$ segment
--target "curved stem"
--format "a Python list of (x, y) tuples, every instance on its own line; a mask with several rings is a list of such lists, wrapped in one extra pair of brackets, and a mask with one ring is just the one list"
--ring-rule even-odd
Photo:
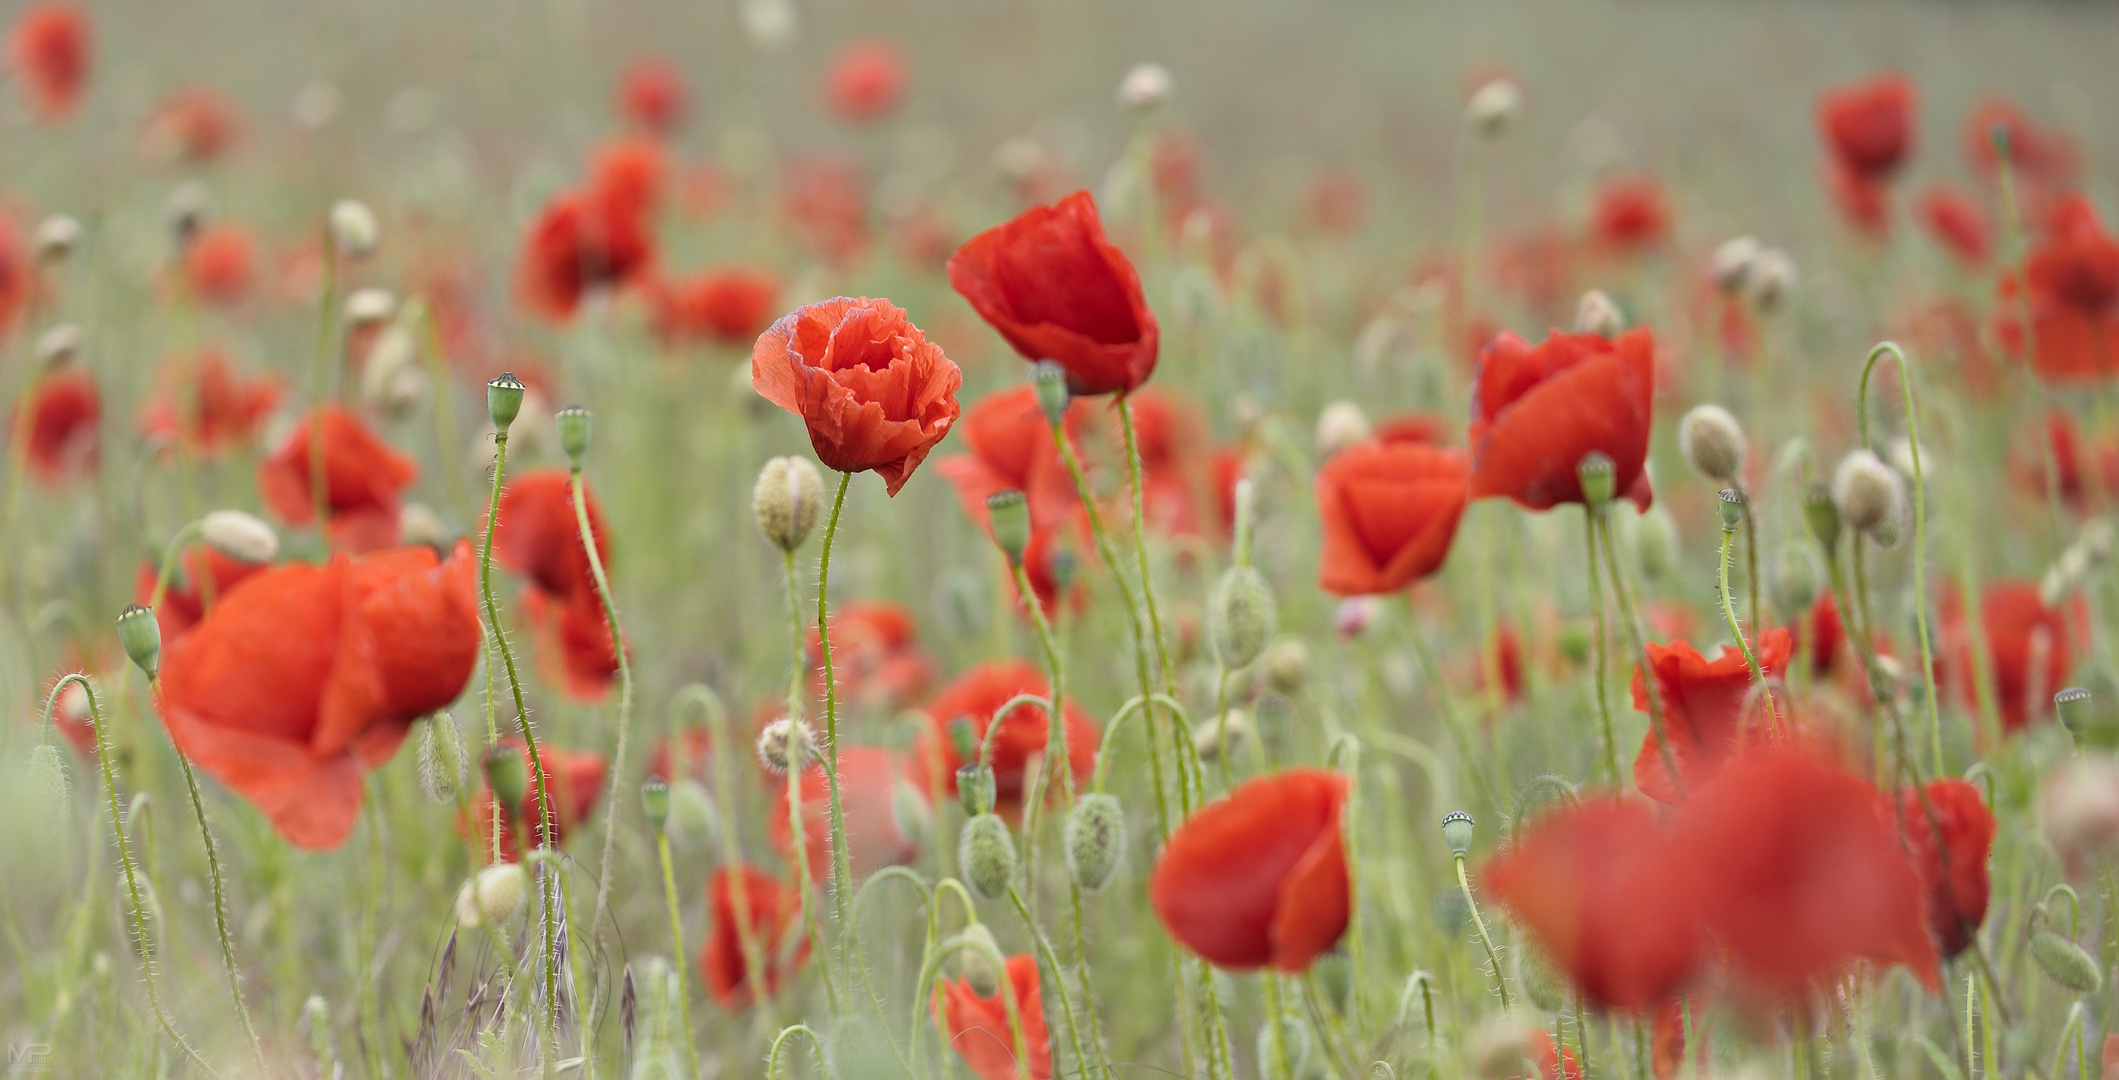
[[(1064, 720), (1065, 665), (1050, 622), (1045, 615), (1023, 565), (1016, 559), (1012, 564), (1013, 575), (1019, 592), (1030, 615), (1050, 672), (1050, 696), (1045, 708), (1048, 722), (1048, 733), (1041, 766), (1033, 778), (1024, 813), (1023, 832), (1026, 850), (1024, 865), (1025, 880), (1035, 895), (1037, 821), (1045, 798), (1045, 791), (1055, 767), (1059, 770), (1067, 803), (1071, 808), (1076, 795), (1068, 736)], [(997, 713), (988, 733), (998, 728), (1002, 713)]]
[(613, 651), (617, 661), (619, 681), (618, 739), (611, 767), (611, 789), (606, 818), (606, 827), (599, 867), (596, 907), (591, 925), (592, 935), (601, 926), (607, 909), (609, 890), (613, 876), (612, 859), (630, 729), (633, 693), (632, 674), (609, 580), (591, 528), (581, 470), (576, 466), (570, 472), (570, 485), (577, 526), (608, 627)]
[[(1878, 360), (1887, 353), (1896, 359), (1913, 474), (1914, 498), (1914, 557), (1913, 578), (1917, 590), (1924, 590), (1926, 577), (1925, 487), (1917, 415), (1914, 401), (1909, 356), (1895, 342), (1882, 341), (1871, 349), (1864, 363), (1858, 391), (1859, 422), (1864, 448), (1870, 448), (1866, 403), (1869, 378)], [(1926, 602), (1916, 604), (1916, 625), (1919, 642), (1934, 774), (1942, 775), (1945, 771), (1930, 630)], [(1976, 603), (1977, 598), (1967, 597), (1966, 604)]]
[(177, 531), (164, 546), (155, 583), (147, 606), (159, 611), (180, 561), (183, 549), (199, 536), (202, 530), (202, 519), (195, 519)]
[(823, 1044), (814, 1031), (805, 1024), (796, 1024), (782, 1030), (774, 1040), (771, 1046), (766, 1065), (765, 1080), (779, 1080), (779, 1060), (782, 1046), (791, 1036), (799, 1034), (808, 1038), (820, 1060), (824, 1058), (826, 1052)]
[(1465, 857), (1460, 853), (1454, 859), (1456, 877), (1467, 903), (1493, 972), (1495, 983), (1504, 1013), (1512, 1009), (1503, 968), (1499, 963), (1498, 952), (1492, 940), (1469, 885), (1465, 867)]
[(1734, 529), (1723, 528), (1718, 560), (1718, 587), (1719, 603), (1730, 631), (1746, 662), (1753, 680), (1760, 687), (1765, 699), (1769, 726), (1776, 734), (1780, 727), (1771, 687), (1751, 645), (1745, 636), (1740, 622), (1736, 615), (1730, 591), (1729, 575), (1734, 535)]

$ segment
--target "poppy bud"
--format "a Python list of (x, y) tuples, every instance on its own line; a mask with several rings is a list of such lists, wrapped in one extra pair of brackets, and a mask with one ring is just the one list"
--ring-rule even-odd
[(1676, 563), (1678, 555), (1678, 526), (1675, 518), (1663, 506), (1657, 506), (1638, 518), (1635, 533), (1636, 555), (1644, 575), (1651, 579), (1661, 578)]
[(504, 437), (521, 410), (526, 390), (525, 385), (510, 372), (505, 372), (488, 382), (488, 400), (489, 414), (495, 430)]
[(1474, 820), (1468, 813), (1461, 811), (1454, 811), (1446, 814), (1442, 821), (1442, 830), (1445, 841), (1454, 855), (1461, 856), (1468, 852), (1473, 840), (1474, 830)]
[(329, 211), (329, 230), (334, 247), (341, 256), (354, 260), (364, 259), (373, 253), (379, 240), (379, 223), (373, 210), (361, 202), (349, 199), (336, 202)]
[(1516, 964), (1515, 979), (1527, 999), (1538, 1009), (1551, 1013), (1558, 1013), (1567, 1007), (1569, 994), (1565, 982), (1541, 950), (1526, 944), (1517, 949), (1515, 955)]
[(1589, 333), (1606, 338), (1613, 338), (1625, 330), (1626, 322), (1624, 314), (1613, 299), (1602, 290), (1592, 289), (1583, 293), (1579, 300), (1573, 326), (1577, 333)]
[(56, 264), (67, 260), (79, 245), (82, 237), (82, 227), (76, 219), (63, 213), (46, 216), (39, 224), (35, 234), (35, 245), (38, 261), (48, 264)]
[(719, 817), (712, 798), (700, 783), (691, 779), (683, 779), (670, 787), (670, 824), (672, 832), (681, 837), (709, 844), (719, 833)]
[(129, 658), (152, 680), (158, 674), (161, 639), (159, 624), (152, 609), (143, 605), (133, 604), (127, 606), (116, 620), (117, 631), (121, 644)]
[(1353, 401), (1340, 400), (1330, 403), (1319, 413), (1314, 435), (1315, 447), (1320, 457), (1328, 458), (1354, 444), (1368, 439), (1372, 433), (1372, 427), (1364, 411)]
[(2055, 710), (2062, 725), (2079, 740), (2084, 734), (2091, 718), (2092, 692), (2086, 688), (2077, 686), (2063, 689), (2055, 694), (2053, 699)]
[(1131, 110), (1142, 113), (1153, 112), (1166, 102), (1172, 90), (1172, 79), (1168, 70), (1159, 64), (1143, 63), (1130, 69), (1120, 84), (1118, 95), (1120, 103)]
[(578, 469), (589, 445), (592, 427), (592, 418), (589, 411), (579, 406), (568, 406), (557, 413), (555, 417), (561, 446), (573, 466)]
[(959, 799), (967, 815), (974, 816), (990, 813), (995, 805), (997, 783), (995, 775), (989, 766), (976, 760), (959, 768), (956, 773)]
[(1334, 623), (1335, 631), (1341, 639), (1350, 641), (1360, 637), (1374, 618), (1376, 606), (1369, 596), (1355, 596), (1344, 599), (1336, 609)]
[(1209, 720), (1197, 726), (1191, 733), (1195, 751), (1202, 760), (1214, 760), (1224, 753), (1232, 753), (1252, 734), (1252, 726), (1247, 715), (1241, 710), (1231, 709), (1214, 719)]
[(664, 831), (669, 817), (671, 800), (669, 784), (660, 777), (651, 776), (642, 784), (640, 795), (643, 816), (658, 833)]
[(1832, 494), (1840, 519), (1859, 534), (1864, 534), (1886, 547), (1897, 540), (1905, 500), (1903, 486), (1897, 474), (1869, 451), (1857, 450), (1848, 454), (1837, 467), (1832, 483)]
[(1718, 508), (1723, 527), (1725, 533), (1734, 532), (1742, 523), (1747, 499), (1743, 492), (1735, 488), (1724, 488), (1718, 494)]
[(803, 760), (814, 757), (816, 747), (811, 729), (804, 721), (788, 717), (781, 717), (770, 722), (761, 730), (756, 743), (756, 750), (760, 760), (768, 770), (783, 776), (791, 769), (799, 769)]
[(2102, 988), (2103, 976), (2099, 964), (2089, 953), (2073, 942), (2050, 930), (2042, 929), (2031, 936), (2030, 950), (2039, 967), (2057, 984), (2084, 996), (2094, 995)]
[(917, 848), (925, 849), (932, 827), (932, 812), (927, 797), (917, 787), (900, 777), (894, 782), (892, 794), (892, 817), (900, 833)]
[[(475, 879), (466, 879), (460, 887), (454, 901), (454, 911), (461, 928), (466, 929), (476, 929), (483, 925), (482, 915), (477, 906), (476, 897)], [(312, 997), (311, 1001), (320, 1003), (321, 999)]]
[(1820, 590), (1819, 570), (1815, 554), (1808, 545), (1797, 542), (1783, 545), (1777, 553), (1768, 581), (1774, 601), (1783, 613), (1792, 617), (1809, 610), (1814, 603)]
[(1467, 123), (1476, 134), (1487, 139), (1499, 138), (1521, 111), (1524, 102), (1521, 89), (1513, 80), (1504, 77), (1492, 79), (1480, 86), (1468, 100), (1466, 114)]
[(1209, 630), (1216, 657), (1226, 669), (1233, 671), (1246, 667), (1258, 658), (1277, 628), (1277, 607), (1271, 591), (1262, 574), (1251, 566), (1234, 566), (1223, 573), (1211, 598)]
[(1710, 272), (1717, 290), (1727, 297), (1735, 297), (1743, 292), (1753, 266), (1763, 249), (1759, 241), (1749, 236), (1740, 236), (1724, 242), (1715, 249), (1710, 261)]
[(1797, 273), (1794, 262), (1786, 253), (1776, 249), (1765, 249), (1755, 258), (1746, 275), (1746, 294), (1752, 306), (1762, 314), (1771, 314), (1782, 306), (1796, 285)]
[(164, 222), (174, 242), (180, 247), (184, 246), (203, 228), (213, 214), (213, 198), (210, 190), (201, 181), (191, 180), (183, 183), (173, 190), (164, 205)]
[(1032, 380), (1039, 405), (1049, 424), (1055, 425), (1059, 424), (1071, 400), (1071, 393), (1067, 384), (1067, 373), (1065, 367), (1053, 360), (1039, 360), (1032, 368)]
[(32, 789), (37, 793), (39, 803), (52, 817), (59, 818), (66, 816), (69, 806), (69, 784), (64, 761), (57, 746), (49, 742), (41, 742), (31, 750), (28, 764)]
[(71, 362), (78, 356), (84, 336), (82, 329), (77, 324), (65, 323), (50, 328), (38, 337), (35, 348), (39, 363), (48, 369), (61, 367)]
[(417, 757), (419, 780), (424, 791), (432, 801), (445, 803), (453, 801), (461, 790), (467, 769), (467, 756), (461, 733), (448, 713), (444, 711), (429, 716), (421, 725), (421, 734)]
[(1055, 595), (1065, 595), (1074, 581), (1079, 568), (1079, 558), (1072, 546), (1062, 541), (1054, 544), (1046, 559), (1046, 571), (1052, 582)]
[(1300, 639), (1286, 638), (1275, 642), (1268, 648), (1263, 659), (1263, 666), (1268, 686), (1275, 692), (1285, 697), (1291, 697), (1300, 692), (1307, 680), (1309, 669), (1309, 649)]
[(482, 760), (487, 782), (498, 804), (509, 812), (521, 804), (528, 787), (527, 769), (521, 748), (501, 743), (488, 750)]
[(1806, 488), (1803, 499), (1803, 510), (1806, 521), (1813, 535), (1827, 553), (1834, 551), (1841, 527), (1840, 515), (1830, 487), (1824, 481), (1814, 481)]
[(753, 492), (752, 507), (755, 521), (765, 537), (783, 550), (791, 552), (803, 544), (817, 522), (823, 496), (821, 475), (805, 457), (781, 457), (769, 460), (761, 470)]
[(255, 565), (270, 564), (279, 552), (277, 534), (270, 525), (253, 514), (235, 509), (222, 509), (209, 512), (200, 521), (200, 535), (204, 541), (222, 554), (239, 561)]
[(343, 318), (354, 327), (371, 327), (389, 319), (396, 313), (397, 303), (395, 296), (389, 290), (373, 287), (357, 289), (347, 297), (342, 307)]
[(1065, 823), (1063, 833), (1065, 856), (1072, 880), (1081, 887), (1092, 892), (1102, 889), (1108, 883), (1123, 860), (1126, 843), (1125, 823), (1121, 805), (1115, 796), (1100, 791), (1082, 795)]
[(983, 923), (973, 922), (964, 927), (958, 934), (959, 941), (985, 946), (953, 949), (950, 954), (951, 963), (957, 976), (967, 981), (978, 996), (990, 998), (999, 992), (1001, 973), (994, 964), (992, 957), (999, 954), (999, 945), (992, 933)]
[(959, 862), (966, 879), (981, 896), (994, 900), (1006, 894), (1016, 865), (1016, 850), (1006, 824), (996, 814), (984, 813), (972, 817), (964, 823), (959, 835)]
[(1740, 424), (1728, 410), (1716, 404), (1702, 404), (1688, 411), (1681, 420), (1678, 433), (1680, 449), (1689, 466), (1703, 477), (1725, 483), (1735, 482), (1741, 473), (1745, 450), (1745, 442)]
[(474, 879), (475, 900), (480, 915), (484, 921), (497, 924), (506, 922), (521, 910), (527, 893), (528, 883), (527, 873), (519, 863), (497, 863), (481, 870)]
[(1030, 538), (1031, 525), (1024, 493), (1011, 489), (997, 492), (987, 497), (985, 501), (988, 513), (989, 525), (994, 541), (1007, 558), (1011, 567), (1020, 565)]
[(1569, 623), (1561, 628), (1558, 641), (1563, 656), (1570, 664), (1579, 665), (1587, 662), (1591, 652), (1591, 636), (1587, 628), (1578, 623)]
[(1910, 483), (1918, 473), (1931, 478), (1938, 463), (1930, 447), (1924, 446), (1917, 447), (1921, 469), (1915, 469), (1915, 445), (1908, 439), (1901, 437), (1891, 443), (1888, 456), (1889, 463)]
[(1593, 509), (1601, 508), (1612, 500), (1616, 493), (1615, 463), (1612, 458), (1600, 451), (1592, 451), (1581, 458), (1577, 465), (1578, 480), (1585, 502)]

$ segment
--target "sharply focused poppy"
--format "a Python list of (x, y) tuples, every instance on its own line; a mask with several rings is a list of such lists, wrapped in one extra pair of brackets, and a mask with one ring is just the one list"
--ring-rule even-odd
[(1616, 492), (1645, 508), (1651, 496), (1645, 466), (1652, 416), (1655, 376), (1654, 341), (1647, 329), (1634, 329), (1608, 340), (1593, 334), (1555, 332), (1535, 346), (1510, 333), (1499, 334), (1480, 354), (1475, 380), (1468, 437), (1472, 456), (1469, 494), (1473, 497), (1506, 496), (1534, 511), (1583, 500), (1577, 466), (1592, 451), (1612, 459)]
[[(802, 928), (802, 891), (748, 865), (718, 867), (707, 881), (712, 924), (699, 960), (710, 996), (722, 1008), (733, 1011), (753, 1005), (754, 982), (761, 984), (764, 994), (775, 995), (793, 978), (810, 954), (810, 943)], [(758, 965), (753, 980), (752, 953)]]
[[(536, 630), (541, 665), (565, 693), (578, 700), (596, 700), (606, 693), (617, 672), (617, 659), (574, 507), (569, 470), (559, 468), (527, 470), (510, 479), (501, 497), (499, 525), (494, 531), (494, 551), (501, 564), (529, 579), (523, 611)], [(600, 506), (584, 482), (584, 500), (599, 559), (609, 568), (610, 550)]]
[(160, 568), (154, 560), (142, 560), (135, 577), (134, 602), (152, 606), (165, 647), (190, 631), (207, 613), (209, 601), (217, 603), (239, 582), (267, 568), (267, 564), (248, 562), (231, 557), (208, 545), (202, 543), (191, 547), (180, 557), (159, 603), (154, 602), (154, 593), (160, 577)]
[[(398, 538), (399, 495), (417, 475), (416, 463), (393, 450), (356, 415), (335, 405), (322, 410), (326, 525), (333, 545), (358, 553), (390, 546)], [(293, 526), (309, 526), (316, 517), (312, 464), (314, 414), (300, 422), (258, 467), (257, 482), (264, 504), (280, 519)]]
[(285, 384), (277, 375), (265, 374), (247, 378), (238, 373), (226, 355), (217, 350), (207, 350), (193, 356), (172, 361), (166, 366), (163, 385), (142, 409), (139, 422), (142, 433), (157, 439), (180, 440), (192, 451), (208, 457), (248, 444), (283, 396)]
[[(2048, 607), (2036, 582), (2002, 580), (1987, 584), (1980, 599), (1980, 619), (1991, 668), (1989, 672), (2005, 732), (2014, 733), (2051, 710), (2051, 695), (2066, 686), (2073, 663), (2073, 647), (2087, 638), (2080, 600)], [(1978, 707), (1977, 687), (1972, 675), (1973, 649), (1961, 595), (1947, 590), (1937, 603), (1941, 623), (1940, 678), (1955, 689), (1968, 708)]]
[(200, 301), (222, 307), (234, 306), (249, 297), (254, 281), (255, 241), (250, 231), (242, 225), (231, 223), (216, 223), (207, 226), (189, 240), (184, 249), (183, 266), (186, 286), (193, 297)]
[(1925, 886), (1927, 925), (1943, 959), (1950, 959), (1967, 948), (1986, 915), (1990, 897), (1988, 858), (1998, 826), (1975, 784), (1961, 779), (1949, 778), (1928, 782), (1924, 792), (1910, 788), (1901, 793), (1897, 806), (1908, 847)]
[(894, 110), (904, 98), (909, 81), (906, 63), (900, 50), (889, 41), (867, 40), (848, 45), (834, 57), (825, 76), (826, 102), (832, 114), (842, 120), (857, 123), (878, 119)]
[(93, 37), (87, 13), (77, 4), (61, 1), (34, 4), (19, 15), (9, 38), (9, 62), (29, 94), (40, 117), (49, 120), (63, 119), (73, 111), (87, 83), (93, 50)]
[[(1777, 695), (1781, 732), (1767, 731), (1764, 693), (1754, 684), (1748, 663), (1739, 648), (1727, 644), (1711, 662), (1685, 641), (1646, 645), (1665, 737), (1678, 774), (1674, 781), (1653, 728), (1646, 734), (1632, 770), (1641, 792), (1660, 802), (1675, 803), (1711, 782), (1732, 754), (1785, 734), (1790, 726), (1786, 701)], [(1792, 637), (1785, 629), (1771, 628), (1758, 635), (1752, 646), (1768, 681), (1782, 678), (1792, 653)], [(1635, 668), (1631, 685), (1635, 710), (1649, 715), (1651, 703), (1641, 669)]]
[[(941, 983), (937, 1007), (952, 1047), (979, 1080), (1049, 1080), (1054, 1074), (1048, 1027), (1041, 998), (1039, 968), (1035, 957), (1025, 954), (1005, 958), (1005, 986), (997, 986), (992, 996), (981, 995), (967, 976)], [(1018, 1062), (1015, 1035), (1019, 1023), (1027, 1061)], [(1008, 996), (1013, 995), (1016, 1022), (1011, 1025)]]
[(1651, 177), (1631, 177), (1608, 182), (1598, 190), (1592, 214), (1591, 229), (1593, 241), (1606, 250), (1622, 254), (1635, 253), (1658, 245), (1666, 240), (1671, 229), (1671, 213), (1661, 185)]
[(418, 718), (445, 707), (462, 692), (481, 655), (483, 635), (475, 597), (476, 562), (467, 543), (460, 543), (445, 561), (428, 547), (404, 548), (356, 559), (335, 556), (325, 564), (287, 563), (256, 574), (234, 586), (190, 633), (164, 647), (159, 708), (172, 738), (198, 765), (252, 802), (282, 836), (299, 847), (318, 850), (336, 847), (354, 828), (362, 797), (361, 772), (389, 760)]
[(664, 136), (672, 134), (681, 123), (687, 110), (687, 92), (682, 75), (673, 65), (659, 58), (643, 56), (635, 59), (624, 72), (619, 89), (619, 105), (623, 114), (646, 130)]
[(1912, 82), (1898, 73), (1885, 73), (1828, 90), (1820, 96), (1817, 106), (1818, 122), (1827, 147), (1838, 167), (1865, 180), (1885, 180), (1900, 168), (1913, 149), (1915, 92)]
[(85, 370), (65, 370), (37, 381), (29, 398), (18, 407), (15, 422), (18, 428), (25, 423), (29, 426), (26, 435), (21, 437), (30, 473), (41, 485), (56, 486), (73, 477), (94, 469), (99, 461), (99, 426), (101, 411), (101, 396), (93, 376)]
[(948, 262), (950, 285), (1028, 361), (1051, 359), (1066, 368), (1070, 390), (1079, 396), (1132, 391), (1150, 378), (1158, 356), (1159, 328), (1145, 300), (1138, 273), (1122, 251), (1106, 237), (1093, 199), (1083, 190), (1048, 206), (1038, 206), (969, 240)]
[(534, 312), (557, 321), (571, 317), (587, 294), (594, 289), (620, 287), (637, 279), (653, 260), (653, 239), (644, 215), (645, 207), (622, 196), (594, 188), (561, 195), (549, 202), (532, 225), (518, 263), (517, 280), (519, 295)]
[[(925, 694), (934, 675), (934, 661), (918, 643), (913, 614), (903, 605), (888, 601), (858, 600), (835, 606), (829, 614), (836, 692), (842, 705), (869, 711), (893, 710), (908, 706)], [(811, 627), (808, 646), (814, 694), (822, 700), (822, 637)]]
[[(531, 847), (558, 847), (570, 830), (591, 818), (598, 803), (607, 777), (607, 762), (601, 753), (571, 750), (541, 740), (538, 759), (547, 782), (543, 796), (550, 801), (550, 830), (546, 829), (536, 772), (531, 771), (524, 741), (512, 736), (500, 741), (522, 755), (527, 781), (522, 799), (501, 814), (499, 849), (503, 860), (513, 861), (521, 858), (526, 835)], [(483, 846), (491, 845), (495, 798), (490, 786), (484, 788), (469, 810), (472, 831)]]
[(2024, 352), (2018, 292), (2028, 280), (2028, 306), (2032, 318), (2030, 351), (2037, 374), (2049, 380), (2074, 381), (2106, 378), (2119, 369), (2119, 243), (2105, 230), (2092, 204), (2077, 194), (2058, 199), (2049, 213), (2044, 239), (2027, 257), (2024, 275), (2003, 278), (2001, 303), (1997, 305), (2001, 339), (2012, 351)]
[[(979, 663), (942, 688), (921, 710), (928, 720), (914, 749), (915, 759), (926, 771), (922, 787), (956, 795), (956, 770), (977, 759), (1000, 706), (1020, 694), (1049, 695), (1049, 685), (1041, 671), (1027, 660), (1007, 659)], [(1046, 713), (1038, 706), (1020, 703), (997, 720), (1001, 729), (991, 737), (992, 749), (987, 762), (995, 776), (996, 811), (1012, 816), (1019, 808), (1033, 776), (1030, 764), (1045, 755), (1051, 726)], [(1100, 736), (1093, 719), (1069, 698), (1063, 707), (1068, 763), (1077, 785), (1086, 783), (1095, 763)], [(1048, 795), (1056, 793), (1061, 784), (1056, 775), (1047, 788)]]
[(803, 418), (815, 452), (826, 467), (844, 472), (876, 471), (894, 496), (932, 449), (948, 432), (961, 411), (955, 395), (962, 381), (961, 371), (901, 310), (887, 300), (840, 297), (796, 309), (781, 318), (755, 342), (752, 361), (752, 383), (763, 398)]
[(1350, 887), (1340, 822), (1349, 789), (1344, 776), (1312, 768), (1297, 768), (1241, 783), (1222, 800), (1208, 805), (1172, 833), (1150, 880), (1150, 902), (1173, 938), (1217, 967), (1242, 970), (1270, 966), (1282, 971), (1300, 972), (1339, 941), (1350, 919)]
[[(911, 863), (918, 857), (920, 845), (899, 819), (896, 804), (901, 783), (923, 799), (917, 787), (904, 780), (898, 754), (880, 747), (846, 745), (839, 751), (838, 774), (850, 872), (856, 885), (881, 868)], [(830, 837), (829, 788), (822, 764), (805, 769), (800, 788), (808, 869), (813, 879), (821, 884), (829, 877), (832, 864)], [(774, 812), (767, 816), (768, 832), (792, 865), (791, 832), (783, 782), (774, 786)]]
[(1929, 187), (1921, 197), (1918, 206), (1919, 219), (1931, 237), (1964, 265), (1975, 268), (1984, 264), (1992, 253), (1992, 235), (1986, 216), (1971, 198), (1952, 188), (1938, 184)]
[(1366, 441), (1335, 454), (1316, 475), (1315, 492), (1324, 535), (1319, 587), (1342, 596), (1395, 592), (1438, 570), (1447, 558), (1466, 501), (1470, 464), (1464, 451), (1413, 442)]
[(1485, 863), (1480, 880), (1587, 1000), (1606, 1008), (1646, 1011), (1667, 999), (1696, 975), (1707, 943), (1697, 915), (1679, 884), (1668, 828), (1650, 803), (1613, 795), (1588, 797), (1536, 819), (1522, 836)]

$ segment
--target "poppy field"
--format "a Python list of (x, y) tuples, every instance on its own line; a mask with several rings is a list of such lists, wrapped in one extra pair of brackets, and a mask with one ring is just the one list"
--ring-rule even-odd
[(2069, 3), (1747, 5), (727, 0), (706, 4), (154, 4), (36, 0), (6, 8), (0, 119), (0, 1033), (6, 1077), (1426, 1080), (2060, 1080), (2119, 1074), (2119, 177), (2117, 13)]

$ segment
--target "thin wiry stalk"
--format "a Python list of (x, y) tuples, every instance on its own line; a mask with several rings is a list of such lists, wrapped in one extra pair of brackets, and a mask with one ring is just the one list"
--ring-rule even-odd
[(618, 668), (619, 688), (618, 737), (611, 768), (611, 793), (607, 806), (605, 835), (599, 864), (600, 869), (592, 931), (603, 924), (613, 874), (612, 859), (630, 730), (633, 693), (632, 676), (619, 619), (606, 571), (595, 541), (587, 510), (585, 491), (580, 468), (575, 466), (570, 472), (570, 486), (577, 525), (608, 626)]

